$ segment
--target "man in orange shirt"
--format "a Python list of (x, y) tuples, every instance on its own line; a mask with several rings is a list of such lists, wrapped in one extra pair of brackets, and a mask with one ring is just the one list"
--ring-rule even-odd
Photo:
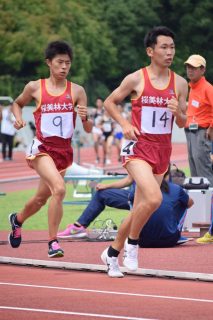
[(188, 151), (188, 156), (191, 174), (191, 176), (206, 177), (209, 181), (212, 188), (213, 186), (213, 177), (212, 164), (210, 156), (213, 137), (213, 86), (205, 79), (204, 74), (206, 70), (206, 61), (201, 55), (192, 55), (185, 61), (187, 76), (190, 81), (189, 85), (190, 87), (187, 116), (187, 121), (185, 129)]

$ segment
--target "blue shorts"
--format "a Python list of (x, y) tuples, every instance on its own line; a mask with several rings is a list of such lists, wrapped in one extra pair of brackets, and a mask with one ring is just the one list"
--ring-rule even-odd
[(118, 132), (114, 134), (114, 138), (119, 139), (117, 140), (121, 140), (123, 137), (123, 133), (122, 132)]

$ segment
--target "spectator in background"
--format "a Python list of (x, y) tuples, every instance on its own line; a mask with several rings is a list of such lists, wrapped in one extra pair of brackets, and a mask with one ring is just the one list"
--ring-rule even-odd
[[(114, 142), (115, 145), (117, 150), (118, 156), (118, 162), (121, 162), (121, 155), (120, 157), (121, 148), (123, 140), (123, 132), (121, 127), (118, 122), (114, 122), (113, 128)], [(117, 107), (119, 112), (121, 113), (123, 117), (127, 119), (128, 116), (127, 115), (124, 111), (124, 105), (120, 104)]]
[(103, 113), (103, 101), (99, 96), (96, 101), (96, 109), (93, 115), (93, 124), (92, 132), (94, 145), (94, 149), (96, 157), (95, 163), (96, 161), (97, 165), (100, 161), (99, 147), (102, 143), (102, 135), (103, 135), (101, 127), (101, 121)]
[(1, 106), (0, 107), (0, 112), (1, 130), (2, 150), (2, 156), (3, 160), (12, 160), (13, 156), (14, 137), (16, 132), (16, 130), (13, 125), (15, 121), (15, 119), (11, 111), (11, 105), (5, 107)]
[(213, 215), (212, 217), (212, 221), (208, 232), (206, 233), (205, 234), (203, 237), (197, 239), (196, 242), (200, 244), (206, 244), (213, 243)]
[(113, 140), (113, 123), (112, 119), (109, 115), (107, 111), (105, 110), (101, 119), (101, 127), (103, 134), (103, 153), (104, 155), (103, 164), (107, 164), (105, 165), (111, 164), (111, 151)]
[(36, 134), (36, 128), (33, 122), (31, 121), (29, 121), (29, 126), (32, 132), (33, 136), (33, 138)]
[(206, 80), (204, 76), (206, 69), (206, 61), (201, 55), (191, 55), (185, 62), (187, 76), (190, 81), (189, 85), (190, 87), (187, 116), (187, 121), (185, 131), (187, 141), (189, 165), (190, 165), (191, 176), (206, 177), (209, 181), (212, 188), (213, 186), (213, 175), (211, 157), (213, 134), (213, 86)]

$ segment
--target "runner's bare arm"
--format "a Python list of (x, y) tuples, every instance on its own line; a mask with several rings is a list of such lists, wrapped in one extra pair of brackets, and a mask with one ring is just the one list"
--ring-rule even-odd
[(38, 88), (38, 81), (32, 81), (27, 84), (22, 92), (15, 100), (12, 105), (12, 111), (16, 120), (14, 124), (14, 127), (19, 130), (20, 129), (26, 125), (26, 123), (22, 118), (22, 108), (35, 98), (35, 93)]
[(77, 103), (77, 112), (82, 121), (83, 127), (86, 132), (89, 133), (91, 132), (93, 126), (93, 122), (89, 119), (88, 118), (87, 101), (87, 97), (85, 91), (83, 87), (76, 84), (73, 84), (73, 91), (75, 106)]
[(136, 72), (128, 75), (121, 83), (119, 87), (115, 89), (105, 101), (104, 104), (105, 109), (107, 110), (111, 117), (121, 125), (123, 132), (125, 138), (129, 140), (137, 140), (137, 135), (141, 134), (140, 133), (137, 128), (131, 125), (128, 120), (124, 118), (118, 110), (117, 105), (123, 101), (126, 97), (131, 95), (131, 94), (136, 92), (138, 84), (141, 80), (141, 77), (139, 71), (136, 71)]
[(188, 204), (187, 203), (187, 208), (189, 208), (193, 206), (194, 202), (194, 200), (193, 199), (189, 197)]
[(187, 118), (186, 114), (187, 106), (186, 101), (188, 93), (188, 86), (187, 81), (183, 78), (177, 75), (176, 83), (177, 87), (178, 100), (175, 98), (173, 98), (169, 101), (168, 106), (175, 117), (175, 119), (176, 123), (179, 128), (183, 128), (185, 126)]
[(132, 184), (133, 180), (131, 176), (129, 175), (127, 175), (127, 176), (120, 180), (110, 183), (101, 183), (97, 184), (96, 189), (96, 190), (100, 190), (112, 188), (120, 189), (128, 186)]
[(211, 118), (210, 125), (207, 130), (206, 133), (206, 138), (212, 141), (213, 141), (213, 86), (210, 86), (206, 92), (206, 97), (208, 101), (210, 106), (211, 106)]

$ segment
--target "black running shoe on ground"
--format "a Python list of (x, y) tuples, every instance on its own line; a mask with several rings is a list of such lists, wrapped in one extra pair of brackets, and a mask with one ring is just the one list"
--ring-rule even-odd
[(50, 242), (49, 243), (48, 257), (51, 258), (57, 258), (62, 257), (64, 256), (64, 252), (60, 247), (58, 242), (56, 238), (55, 240), (54, 240)]
[(12, 231), (9, 235), (8, 238), (8, 240), (10, 244), (13, 248), (16, 248), (20, 246), (22, 240), (21, 235), (21, 225), (20, 225), (15, 222), (17, 213), (11, 213), (9, 216), (9, 221), (11, 225)]

